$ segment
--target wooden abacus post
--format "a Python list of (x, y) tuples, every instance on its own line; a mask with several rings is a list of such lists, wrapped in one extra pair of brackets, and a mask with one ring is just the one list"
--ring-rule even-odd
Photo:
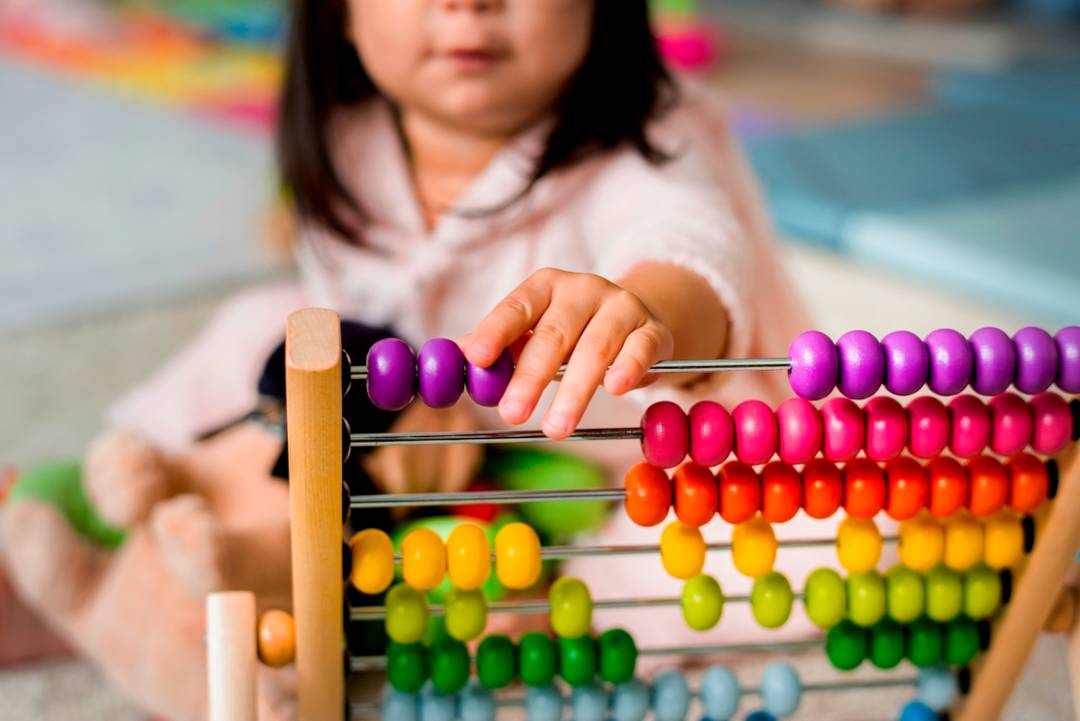
[(254, 593), (238, 591), (208, 594), (206, 601), (206, 613), (207, 627), (206, 636), (207, 656), (209, 721), (256, 721), (256, 607)]
[(1064, 584), (1080, 544), (1080, 453), (1075, 444), (1059, 460), (1060, 475), (1058, 491), (1019, 582), (1015, 586), (1013, 595), (994, 631), (991, 644), (976, 672), (971, 690), (961, 709), (958, 721), (991, 721), (998, 718), (1023, 670), (1031, 651), (1049, 616)]
[(290, 492), (292, 583), (296, 641), (296, 664), (299, 717), (305, 721), (343, 721), (346, 694), (342, 662), (344, 650), (341, 495), (342, 491), (342, 390), (340, 320), (336, 313), (322, 309), (304, 309), (289, 316), (286, 337), (286, 397)]

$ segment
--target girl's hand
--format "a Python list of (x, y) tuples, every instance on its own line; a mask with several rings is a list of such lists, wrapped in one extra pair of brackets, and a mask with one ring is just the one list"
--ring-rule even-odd
[(672, 331), (637, 295), (597, 275), (543, 269), (534, 273), (498, 304), (460, 344), (468, 361), (485, 368), (495, 361), (501, 352), (531, 331), (524, 343), (509, 385), (499, 405), (500, 416), (508, 423), (521, 424), (531, 416), (541, 395), (564, 361), (568, 366), (555, 397), (542, 423), (543, 432), (551, 438), (564, 438), (575, 430), (592, 396), (602, 383), (608, 392), (617, 396), (642, 385), (650, 365), (672, 357), (674, 346)]

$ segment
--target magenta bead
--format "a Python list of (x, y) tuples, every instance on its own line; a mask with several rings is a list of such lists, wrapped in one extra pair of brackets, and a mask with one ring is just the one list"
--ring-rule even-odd
[(661, 401), (648, 406), (641, 420), (642, 436), (642, 448), (644, 459), (654, 466), (662, 468), (671, 468), (683, 462), (689, 449), (689, 425), (687, 415), (677, 404), (669, 401)]
[(907, 412), (909, 419), (909, 435), (908, 446), (912, 455), (919, 458), (933, 458), (940, 454), (948, 445), (951, 435), (951, 425), (948, 409), (937, 399), (931, 396), (922, 396), (912, 399), (907, 406)]
[(776, 420), (778, 428), (778, 452), (782, 461), (792, 464), (803, 464), (815, 457), (821, 451), (823, 436), (823, 426), (820, 413), (815, 406), (803, 398), (789, 398), (782, 402), (776, 410)]
[(982, 453), (990, 441), (991, 431), (990, 412), (986, 405), (977, 397), (970, 395), (961, 395), (952, 399), (948, 405), (952, 427), (950, 443), (950, 449), (953, 454), (961, 458), (969, 458)]
[(863, 407), (866, 423), (866, 434), (865, 451), (868, 458), (875, 461), (887, 461), (899, 456), (905, 448), (908, 441), (909, 423), (907, 413), (898, 401), (888, 396), (878, 396), (869, 400)]
[(768, 405), (758, 400), (747, 400), (736, 406), (732, 413), (735, 435), (735, 453), (738, 460), (749, 465), (763, 464), (770, 460), (777, 450), (778, 444), (778, 430), (776, 416)]
[(971, 347), (967, 340), (957, 331), (949, 329), (939, 329), (930, 333), (925, 340), (930, 358), (930, 368), (928, 384), (932, 391), (940, 395), (955, 395), (968, 386), (971, 381), (973, 373), (973, 356)]
[(1014, 393), (1005, 393), (995, 396), (989, 403), (991, 422), (991, 437), (990, 446), (994, 453), (1003, 456), (1010, 457), (1025, 449), (1032, 442), (1033, 426), (1031, 410), (1027, 402)]
[(839, 462), (850, 460), (862, 450), (865, 442), (865, 419), (862, 410), (853, 402), (846, 398), (832, 398), (825, 402), (820, 409), (823, 425), (823, 456), (830, 461)]
[(836, 345), (840, 363), (838, 386), (841, 393), (848, 398), (859, 399), (867, 398), (875, 393), (881, 386), (885, 372), (885, 359), (881, 344), (871, 333), (861, 330), (854, 330), (846, 333), (839, 338)]
[(789, 382), (793, 391), (800, 397), (815, 401), (825, 397), (836, 387), (839, 375), (839, 359), (836, 346), (827, 335), (818, 331), (808, 331), (799, 335), (790, 346), (789, 353), (790, 366), (788, 372)]
[(1017, 369), (1015, 381), (1015, 387), (1023, 393), (1032, 394), (1041, 393), (1050, 387), (1058, 373), (1059, 362), (1057, 342), (1045, 331), (1034, 327), (1027, 327), (1018, 331), (1013, 337), (1017, 353)]
[(419, 395), (426, 405), (433, 408), (446, 408), (455, 404), (464, 390), (465, 380), (465, 359), (463, 353), (455, 342), (446, 338), (435, 338), (427, 341), (421, 348), (417, 355), (417, 383)]
[(1001, 393), (1009, 388), (1016, 376), (1016, 348), (1013, 342), (1005, 332), (997, 328), (985, 327), (977, 330), (968, 337), (973, 356), (973, 374), (971, 386), (976, 393), (991, 396)]
[(404, 341), (396, 338), (385, 338), (374, 343), (370, 348), (366, 358), (367, 374), (366, 382), (368, 394), (373, 404), (383, 410), (396, 411), (405, 408), (412, 400), (415, 394), (416, 376), (416, 360), (412, 350)]
[(465, 384), (471, 399), (478, 405), (486, 407), (497, 407), (509, 383), (514, 371), (513, 358), (506, 348), (489, 368), (482, 368), (471, 363), (466, 364), (466, 372)]
[(1030, 404), (1033, 421), (1033, 436), (1031, 446), (1038, 454), (1053, 455), (1064, 449), (1071, 437), (1073, 429), (1072, 413), (1068, 403), (1059, 395), (1052, 393), (1041, 393), (1031, 399)]
[(734, 441), (734, 429), (731, 414), (721, 404), (708, 400), (703, 400), (694, 404), (689, 411), (689, 453), (692, 460), (699, 465), (709, 467), (718, 465), (726, 461), (732, 452)]
[(1072, 326), (1061, 329), (1054, 337), (1058, 347), (1059, 367), (1056, 382), (1059, 389), (1067, 393), (1080, 393), (1080, 326)]
[(929, 371), (929, 354), (925, 345), (919, 337), (909, 331), (895, 331), (886, 335), (881, 342), (885, 360), (885, 368), (884, 383), (888, 391), (897, 395), (909, 395), (917, 391), (927, 383)]

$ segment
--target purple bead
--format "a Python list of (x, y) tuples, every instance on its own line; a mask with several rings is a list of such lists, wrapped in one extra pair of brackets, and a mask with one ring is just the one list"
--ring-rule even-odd
[(463, 353), (454, 341), (444, 338), (435, 338), (427, 341), (421, 348), (417, 356), (418, 391), (421, 398), (431, 408), (446, 408), (455, 404), (463, 391), (465, 380), (465, 359)]
[(1059, 353), (1059, 367), (1056, 382), (1059, 389), (1067, 393), (1080, 393), (1080, 326), (1071, 326), (1059, 330), (1055, 337)]
[(924, 386), (927, 382), (929, 371), (929, 356), (926, 346), (920, 338), (909, 331), (895, 331), (886, 335), (881, 342), (885, 357), (885, 378), (884, 383), (888, 391), (897, 395), (910, 395)]
[(835, 388), (839, 375), (839, 358), (836, 347), (828, 336), (818, 331), (808, 331), (799, 335), (791, 345), (789, 351), (790, 367), (788, 372), (791, 388), (800, 397), (810, 400), (817, 400), (825, 397)]
[(949, 329), (939, 329), (930, 333), (925, 340), (930, 358), (929, 389), (938, 395), (955, 395), (967, 387), (971, 381), (973, 370), (973, 353), (968, 341), (959, 332)]
[(1000, 328), (984, 327), (971, 334), (969, 341), (973, 355), (973, 375), (971, 387), (978, 394), (992, 396), (1004, 392), (1012, 383), (1016, 374), (1016, 347), (1011, 339)]
[(885, 373), (885, 359), (881, 344), (871, 333), (861, 330), (854, 330), (846, 333), (839, 338), (836, 344), (840, 362), (838, 388), (843, 395), (852, 399), (862, 399), (873, 395), (881, 386)]
[(416, 372), (415, 357), (411, 348), (402, 340), (395, 338), (388, 338), (375, 342), (369, 350), (366, 361), (367, 369), (367, 392), (374, 405), (383, 410), (395, 411), (403, 409), (411, 402), (415, 394)]
[(487, 407), (494, 407), (498, 405), (509, 383), (514, 371), (514, 365), (509, 349), (505, 350), (489, 368), (482, 368), (471, 363), (466, 363), (466, 387), (472, 400), (479, 405)]
[(1037, 394), (1047, 390), (1058, 374), (1058, 346), (1052, 337), (1044, 330), (1033, 327), (1025, 327), (1012, 336), (1017, 355), (1017, 369), (1015, 381), (1015, 387), (1023, 393)]

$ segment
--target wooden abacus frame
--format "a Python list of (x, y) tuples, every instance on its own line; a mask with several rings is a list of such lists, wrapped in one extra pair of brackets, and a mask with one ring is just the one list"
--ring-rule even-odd
[[(339, 315), (325, 309), (304, 309), (288, 318), (286, 341), (287, 430), (289, 445), (293, 609), (296, 631), (296, 663), (299, 717), (305, 721), (345, 721), (346, 691), (342, 665), (345, 647), (342, 541), (340, 508), (343, 448), (342, 419), (342, 355)], [(1075, 442), (1058, 460), (1060, 472), (1056, 500), (1041, 509), (1035, 546), (1018, 573), (1012, 598), (996, 621), (992, 645), (975, 664), (972, 688), (956, 710), (958, 721), (990, 721), (1000, 715), (1061, 592), (1080, 545), (1080, 455)], [(246, 594), (216, 594), (208, 600), (208, 644), (211, 721), (256, 721), (255, 689), (254, 604)], [(1080, 623), (1069, 632), (1070, 676), (1075, 700), (1080, 692)], [(1080, 700), (1076, 700), (1078, 719), (1080, 715)]]

